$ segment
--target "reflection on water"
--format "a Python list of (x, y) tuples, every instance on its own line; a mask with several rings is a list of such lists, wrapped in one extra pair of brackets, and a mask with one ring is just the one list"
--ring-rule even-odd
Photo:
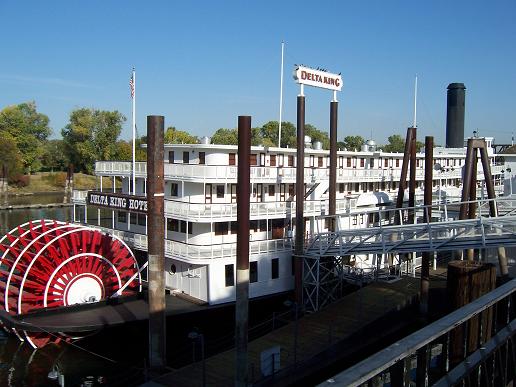
[[(14, 210), (0, 210), (0, 238), (13, 228), (30, 220), (45, 219), (54, 219), (64, 221), (70, 221), (72, 218), (72, 207), (63, 207), (61, 208), (22, 209)], [(54, 203), (63, 203), (63, 193), (49, 193), (47, 194), (40, 194), (16, 196), (9, 196), (7, 202), (1, 204), (14, 205), (47, 204)]]

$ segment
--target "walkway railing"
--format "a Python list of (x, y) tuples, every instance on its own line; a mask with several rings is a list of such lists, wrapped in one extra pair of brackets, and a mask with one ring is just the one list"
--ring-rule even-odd
[[(515, 304), (516, 280), (512, 280), (491, 292), (403, 339), (322, 383), (318, 386), (374, 386), (395, 385), (406, 386), (415, 384), (422, 386), (432, 385), (441, 386), (456, 385), (463, 382), (467, 385), (498, 386), (507, 386), (516, 376), (516, 355), (514, 341), (516, 330), (516, 315)], [(479, 337), (473, 344), (471, 337)], [(479, 330), (474, 332), (472, 326)]]

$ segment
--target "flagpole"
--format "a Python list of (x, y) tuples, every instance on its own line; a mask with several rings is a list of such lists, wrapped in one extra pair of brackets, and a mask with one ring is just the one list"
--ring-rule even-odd
[(136, 122), (135, 124), (136, 116), (135, 108), (136, 96), (136, 85), (135, 74), (135, 70), (133, 67), (132, 74), (133, 87), (132, 94), (132, 182), (133, 186), (132, 193), (134, 196), (136, 193), (136, 188), (135, 165), (135, 161), (136, 163), (135, 154), (136, 130)]
[(284, 70), (283, 72), (284, 62), (284, 43), (282, 40), (281, 47), (281, 66), (280, 87), (280, 97), (279, 116), (279, 120), (278, 141), (278, 147), (281, 147), (281, 138), (282, 120), (282, 116), (283, 94), (283, 76)]

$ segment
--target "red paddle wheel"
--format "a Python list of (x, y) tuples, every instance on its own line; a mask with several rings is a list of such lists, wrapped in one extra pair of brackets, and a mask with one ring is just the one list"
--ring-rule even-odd
[[(141, 279), (138, 264), (133, 254), (126, 244), (115, 236), (103, 233), (99, 230), (85, 226), (50, 220), (38, 220), (21, 225), (12, 230), (0, 240), (0, 303), (9, 314), (20, 315), (36, 311), (42, 308), (54, 308), (76, 304), (96, 302), (112, 297), (131, 294), (141, 290)], [(21, 339), (25, 338), (35, 349), (51, 342), (68, 341), (82, 337), (85, 334), (50, 334), (45, 332), (13, 331)]]

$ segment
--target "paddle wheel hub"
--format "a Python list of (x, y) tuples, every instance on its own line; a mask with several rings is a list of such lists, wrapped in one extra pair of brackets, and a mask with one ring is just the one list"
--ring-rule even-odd
[[(111, 297), (133, 294), (141, 290), (141, 280), (139, 266), (132, 252), (124, 242), (115, 236), (87, 226), (72, 224), (51, 220), (40, 220), (26, 223), (15, 228), (0, 239), (0, 304), (10, 315), (23, 315), (44, 308), (54, 308), (78, 304), (98, 302)], [(63, 332), (52, 334), (47, 332), (27, 331), (20, 332), (13, 329), (14, 333), (21, 339), (25, 339), (34, 347), (39, 347), (64, 340), (68, 341), (82, 337), (85, 334), (68, 334)]]

